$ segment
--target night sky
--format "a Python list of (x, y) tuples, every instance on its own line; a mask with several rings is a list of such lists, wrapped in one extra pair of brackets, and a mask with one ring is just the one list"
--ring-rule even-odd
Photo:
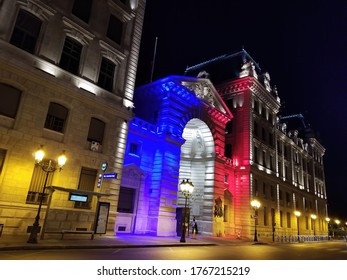
[[(324, 160), (330, 218), (347, 219), (347, 141), (347, 4), (346, 0), (315, 1), (309, 0), (297, 1), (197, 0), (175, 0), (171, 1), (155, 0), (147, 0), (146, 10), (137, 77), (137, 85), (148, 83), (151, 79), (151, 70), (153, 69), (153, 81), (171, 75), (184, 75), (185, 68), (224, 54), (236, 52), (244, 48), (260, 66), (263, 72), (269, 72), (271, 79), (270, 83), (277, 86), (283, 109), (283, 115), (302, 113), (307, 121), (317, 131), (321, 143), (326, 149)], [(154, 67), (152, 68), (156, 37), (158, 37)]]

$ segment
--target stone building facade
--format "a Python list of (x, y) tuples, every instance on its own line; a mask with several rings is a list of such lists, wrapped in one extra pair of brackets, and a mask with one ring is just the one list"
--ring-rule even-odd
[[(0, 204), (0, 224), (4, 225), (3, 234), (25, 234), (35, 218), (43, 189), (45, 174), (43, 170), (35, 166), (33, 152), (42, 145), (46, 154), (45, 159), (54, 160), (64, 150), (67, 157), (67, 162), (63, 169), (50, 174), (47, 181), (47, 191), (43, 196), (43, 204), (40, 221), (46, 232), (58, 232), (64, 229), (94, 229), (95, 215), (99, 202), (109, 203), (107, 233), (113, 234), (117, 212), (118, 196), (129, 120), (133, 117), (133, 95), (145, 7), (145, 0), (77, 0), (73, 1), (63, 0), (52, 1), (28, 0), (6, 0), (0, 2), (0, 18), (5, 19), (0, 22)], [(81, 199), (87, 197), (85, 201), (72, 201), (70, 195), (74, 189)], [(103, 173), (114, 174), (113, 178), (103, 179)], [(47, 216), (46, 206), (50, 202), (50, 211)], [(108, 170), (101, 170), (103, 162)]]
[[(121, 182), (121, 196), (128, 197), (128, 204), (118, 212), (115, 231), (162, 235), (180, 234), (182, 216), (185, 200), (178, 187), (182, 180), (189, 179), (196, 186), (188, 204), (190, 218), (195, 217), (199, 226), (199, 233), (217, 236), (227, 235), (243, 238), (253, 238), (257, 227), (257, 236), (263, 240), (294, 240), (298, 235), (327, 237), (328, 232), (327, 221), (327, 198), (325, 184), (323, 158), (325, 151), (310, 127), (293, 125), (295, 119), (303, 120), (303, 115), (279, 116), (281, 104), (276, 87), (270, 85), (270, 75), (262, 72), (248, 53), (244, 50), (230, 54), (187, 68), (186, 76), (171, 76), (136, 89), (134, 99), (136, 117), (130, 121), (125, 160), (125, 172)], [(251, 202), (256, 199), (262, 204), (258, 210), (251, 208)], [(294, 211), (299, 211), (301, 215), (296, 217)]]

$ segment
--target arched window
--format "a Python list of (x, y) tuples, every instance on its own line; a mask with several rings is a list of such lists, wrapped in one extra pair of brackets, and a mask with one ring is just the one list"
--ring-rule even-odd
[(61, 105), (57, 103), (52, 102), (49, 107), (44, 127), (48, 129), (53, 130), (59, 132), (63, 132), (68, 113), (68, 109)]

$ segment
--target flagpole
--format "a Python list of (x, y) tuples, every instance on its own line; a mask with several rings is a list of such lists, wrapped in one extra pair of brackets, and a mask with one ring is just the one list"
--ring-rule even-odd
[(151, 70), (151, 73), (150, 82), (152, 82), (153, 78), (154, 69), (156, 56), (157, 46), (158, 37), (156, 37), (155, 42), (154, 50), (153, 59)]

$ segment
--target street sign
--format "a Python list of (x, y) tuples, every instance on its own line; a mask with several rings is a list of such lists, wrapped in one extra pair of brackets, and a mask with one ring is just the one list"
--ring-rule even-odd
[(105, 173), (104, 175), (103, 173), (103, 178), (106, 179), (116, 179), (117, 177), (117, 173)]

